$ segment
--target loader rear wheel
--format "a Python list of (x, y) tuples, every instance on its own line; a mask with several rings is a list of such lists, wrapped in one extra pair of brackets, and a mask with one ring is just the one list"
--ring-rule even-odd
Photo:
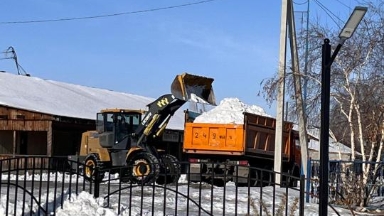
[(96, 167), (101, 168), (101, 163), (99, 160), (99, 156), (96, 154), (91, 154), (87, 156), (84, 161), (84, 177), (88, 180), (97, 180), (101, 181), (104, 177), (104, 175), (105, 173), (99, 170), (99, 171), (96, 177), (95, 175), (95, 171)]
[(128, 170), (132, 183), (136, 183), (142, 185), (154, 182), (158, 176), (160, 171), (160, 169), (159, 160), (153, 155), (147, 152), (140, 152), (135, 155), (128, 161), (127, 162), (128, 166)]
[(157, 177), (156, 183), (161, 185), (166, 184), (170, 184), (178, 182), (179, 179), (181, 174), (181, 168), (180, 164), (178, 160), (175, 156), (168, 154), (164, 154), (160, 156), (162, 161), (162, 166), (161, 171), (158, 178)]

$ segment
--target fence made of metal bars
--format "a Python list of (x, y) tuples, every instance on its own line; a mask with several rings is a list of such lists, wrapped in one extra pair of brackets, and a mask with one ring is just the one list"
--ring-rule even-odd
[[(347, 200), (346, 196), (348, 187), (365, 187), (365, 196), (368, 197), (368, 193), (372, 193), (372, 197), (384, 197), (384, 162), (377, 162), (356, 160), (354, 161), (331, 160), (328, 165), (329, 175), (328, 185), (329, 185), (329, 202), (339, 204)], [(310, 160), (310, 167), (308, 170), (308, 175), (310, 179), (309, 183), (309, 193), (307, 193), (307, 201), (309, 197), (318, 195), (319, 185), (319, 178), (320, 160)], [(363, 183), (363, 178), (366, 178), (364, 185), (358, 185)], [(366, 169), (362, 169), (364, 165)]]
[[(86, 178), (83, 174), (84, 164), (77, 161), (70, 161), (65, 158), (55, 157), (17, 157), (0, 160), (0, 168), (1, 172), (0, 179), (1, 184), (0, 191), (0, 197), (5, 215), (55, 215), (66, 208), (65, 202), (72, 202), (83, 193), (94, 198), (100, 208), (107, 209), (118, 215), (263, 215), (276, 215), (276, 211), (283, 212), (278, 215), (293, 215), (292, 209), (296, 209), (295, 215), (304, 215), (304, 191), (305, 181), (304, 177), (298, 178), (285, 173), (280, 173), (284, 178), (291, 181), (299, 181), (300, 187), (287, 187), (266, 181), (263, 176), (268, 176), (274, 171), (259, 169), (260, 176), (248, 176), (248, 184), (240, 186), (233, 182), (226, 182), (233, 177), (225, 174), (221, 176), (225, 184), (219, 186), (208, 182), (188, 182), (188, 168), (186, 174), (181, 174), (179, 180), (169, 184), (165, 181), (161, 184), (154, 182), (143, 183), (126, 180), (120, 175), (126, 172), (127, 167), (107, 168), (103, 169), (99, 168), (94, 169), (94, 176), (103, 176), (99, 178)], [(179, 162), (184, 166), (189, 167), (188, 162)], [(293, 202), (298, 208), (290, 208)], [(76, 166), (80, 168), (75, 170), (71, 169)], [(250, 166), (249, 169), (257, 169)]]

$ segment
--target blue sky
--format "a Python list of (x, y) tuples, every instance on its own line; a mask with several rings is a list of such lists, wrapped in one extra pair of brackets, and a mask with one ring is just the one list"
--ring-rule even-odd
[[(275, 115), (276, 106), (269, 107), (263, 98), (257, 94), (261, 88), (260, 83), (263, 79), (271, 77), (276, 73), (278, 64), (281, 4), (280, 0), (271, 1), (251, 0), (220, 0), (169, 9), (100, 18), (57, 22), (43, 22), (23, 24), (4, 24), (4, 22), (56, 19), (93, 16), (148, 10), (198, 2), (202, 0), (123, 0), (108, 1), (104, 0), (47, 0), (21, 1), (9, 0), (0, 2), (1, 11), (0, 16), (0, 51), (4, 51), (11, 45), (16, 51), (20, 64), (31, 76), (70, 83), (131, 93), (151, 97), (156, 97), (170, 92), (170, 85), (176, 75), (185, 72), (213, 77), (215, 94), (218, 102), (227, 97), (235, 97), (250, 105), (262, 106), (268, 114)], [(358, 4), (355, 0), (321, 0), (321, 4), (342, 20), (346, 20), (354, 7)], [(335, 23), (319, 5), (318, 1), (310, 0), (310, 19), (320, 18), (323, 23), (330, 25)], [(0, 70), (17, 73), (13, 60), (0, 60)], [(306, 11), (307, 5), (305, 0), (296, 0), (294, 6), (296, 11)], [(301, 22), (302, 12), (295, 13), (298, 28), (303, 26)], [(0, 53), (0, 59), (4, 57), (4, 53)]]

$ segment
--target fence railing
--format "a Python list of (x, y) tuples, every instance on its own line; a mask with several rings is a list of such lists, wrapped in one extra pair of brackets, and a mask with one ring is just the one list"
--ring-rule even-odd
[[(240, 187), (235, 181), (228, 181), (238, 178), (224, 174), (220, 176), (224, 183), (218, 186), (209, 181), (210, 177), (206, 175), (207, 182), (190, 182), (189, 168), (180, 176), (179, 180), (171, 183), (166, 181), (135, 182), (128, 180), (125, 174), (130, 170), (128, 167), (100, 168), (94, 169), (94, 176), (102, 176), (98, 178), (86, 178), (83, 173), (85, 165), (77, 161), (69, 161), (64, 158), (54, 157), (19, 157), (0, 160), (0, 168), (1, 172), (0, 179), (1, 185), (0, 190), (1, 210), (8, 215), (55, 215), (59, 212), (64, 212), (74, 209), (73, 205), (82, 205), (89, 204), (88, 208), (96, 208), (93, 213), (99, 211), (110, 212), (116, 215), (260, 215), (264, 214), (269, 215), (304, 215), (304, 191), (305, 181), (304, 177), (298, 178), (284, 173), (280, 173), (286, 181), (299, 181), (299, 187), (287, 187), (270, 182), (270, 178), (265, 177), (275, 173), (270, 170), (266, 170), (249, 167), (250, 170), (257, 170), (260, 175), (244, 177), (249, 180)], [(180, 162), (181, 166), (190, 167), (188, 162)], [(165, 174), (160, 173), (159, 178), (167, 179)], [(79, 167), (73, 171), (72, 167)]]
[[(358, 160), (354, 161), (348, 161), (334, 160), (329, 162), (328, 168), (329, 172), (329, 178), (328, 183), (329, 187), (329, 199), (330, 203), (343, 203), (346, 198), (346, 188), (350, 186), (357, 187), (362, 183), (363, 175), (365, 175), (367, 179), (366, 183), (361, 187), (365, 187), (365, 196), (368, 197), (368, 193), (371, 192), (373, 197), (384, 197), (384, 162), (375, 162), (369, 161), (363, 162)], [(310, 160), (310, 167), (308, 175), (311, 179), (310, 184), (310, 195), (318, 195), (319, 185), (319, 180), (320, 160)], [(363, 165), (365, 166), (369, 165), (370, 169), (367, 169), (367, 173), (363, 174)], [(370, 190), (374, 188), (374, 191)]]

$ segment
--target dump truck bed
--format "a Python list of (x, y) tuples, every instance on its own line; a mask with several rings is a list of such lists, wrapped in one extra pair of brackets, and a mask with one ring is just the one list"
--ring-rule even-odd
[[(187, 123), (185, 124), (183, 149), (185, 153), (200, 154), (236, 155), (247, 155), (257, 157), (269, 157), (273, 158), (275, 146), (275, 135), (276, 121), (274, 118), (248, 113), (244, 113), (244, 124), (228, 124), (206, 123)], [(293, 124), (286, 121), (283, 128), (283, 157), (288, 159), (291, 155), (291, 152), (294, 151), (294, 142), (292, 130)]]

